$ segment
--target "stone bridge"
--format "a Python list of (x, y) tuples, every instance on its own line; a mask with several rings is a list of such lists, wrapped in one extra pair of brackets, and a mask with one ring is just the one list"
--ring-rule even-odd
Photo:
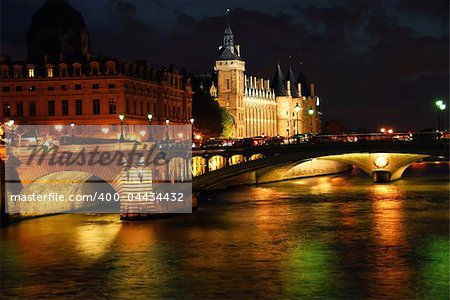
[[(179, 149), (175, 148), (165, 151), (166, 157), (159, 157), (161, 150), (152, 151), (148, 149), (159, 146), (150, 143), (123, 143), (92, 145), (71, 145), (54, 148), (11, 147), (7, 149), (3, 148), (1, 157), (2, 184), (9, 183), (13, 190), (10, 194), (19, 195), (59, 193), (69, 195), (86, 193), (86, 185), (92, 184), (92, 190), (99, 189), (109, 186), (108, 192), (123, 196), (117, 202), (123, 219), (144, 217), (169, 211), (171, 203), (156, 206), (154, 202), (138, 203), (132, 200), (138, 195), (155, 192), (155, 185), (179, 182), (190, 183), (192, 179), (190, 165), (191, 157), (185, 146)], [(30, 215), (43, 215), (76, 210), (81, 207), (74, 207), (78, 202), (68, 203), (64, 202), (57, 205), (53, 204), (45, 206), (39, 203), (32, 207)], [(14, 207), (12, 203), (10, 209), (23, 210), (23, 207)], [(80, 153), (84, 153), (84, 158), (80, 158)], [(31, 203), (21, 204), (19, 205), (32, 205)], [(6, 189), (2, 186), (2, 194)]]
[(221, 187), (239, 183), (264, 183), (308, 176), (336, 173), (345, 169), (345, 165), (354, 165), (360, 168), (372, 177), (374, 182), (388, 182), (399, 179), (406, 168), (412, 163), (431, 156), (448, 158), (449, 152), (448, 143), (442, 142), (368, 142), (364, 143), (346, 143), (306, 144), (271, 146), (264, 146), (241, 148), (202, 149), (193, 151), (192, 155), (194, 179), (193, 184), (194, 193), (216, 187)]
[[(448, 158), (448, 143), (432, 142), (425, 143), (407, 142), (374, 142), (370, 143), (348, 143), (284, 145), (280, 146), (230, 147), (211, 149), (197, 149), (192, 152), (192, 157), (186, 154), (186, 149), (175, 151), (166, 159), (168, 163), (150, 167), (142, 165), (138, 159), (131, 163), (100, 165), (76, 164), (68, 168), (59, 164), (37, 163), (37, 158), (29, 165), (30, 149), (25, 148), (15, 148), (7, 155), (3, 146), (0, 157), (2, 212), (5, 204), (5, 181), (16, 181), (20, 193), (35, 191), (42, 193), (46, 191), (53, 191), (58, 184), (68, 193), (77, 191), (77, 187), (90, 182), (100, 181), (108, 184), (115, 193), (132, 195), (154, 191), (154, 186), (158, 181), (173, 182), (192, 182), (192, 192), (197, 193), (208, 189), (246, 183), (264, 183), (302, 177), (337, 173), (348, 170), (355, 164), (373, 178), (374, 182), (387, 182), (401, 178), (403, 172), (411, 163), (430, 156)], [(121, 217), (125, 219), (159, 214), (158, 208), (139, 205), (121, 198), (120, 205)], [(134, 143), (100, 144), (98, 151), (104, 153), (119, 151), (126, 154), (133, 151)], [(87, 151), (95, 151), (96, 145), (71, 145), (61, 147), (64, 152), (79, 152), (82, 147)], [(5, 160), (7, 156), (14, 161), (8, 163), (13, 169), (5, 172)], [(142, 143), (141, 147), (151, 147), (151, 143)], [(55, 213), (59, 211), (43, 211), (42, 214)], [(5, 173), (10, 175), (14, 178), (5, 178)], [(196, 206), (195, 196), (191, 205)], [(63, 211), (70, 208), (58, 208)]]

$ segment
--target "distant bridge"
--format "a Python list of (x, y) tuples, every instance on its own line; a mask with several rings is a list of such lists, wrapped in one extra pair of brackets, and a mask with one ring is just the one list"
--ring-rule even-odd
[[(449, 158), (449, 145), (445, 142), (367, 142), (365, 143), (342, 143), (304, 144), (273, 146), (260, 146), (241, 148), (202, 149), (194, 150), (192, 155), (194, 176), (193, 187), (194, 192), (197, 192), (226, 184), (229, 180), (240, 181), (244, 183), (260, 183), (283, 180), (298, 177), (324, 174), (343, 169), (336, 166), (331, 166), (325, 162), (335, 162), (343, 164), (355, 165), (363, 170), (373, 178), (374, 182), (388, 182), (399, 179), (406, 168), (412, 163), (427, 157)], [(309, 170), (300, 167), (308, 163)]]

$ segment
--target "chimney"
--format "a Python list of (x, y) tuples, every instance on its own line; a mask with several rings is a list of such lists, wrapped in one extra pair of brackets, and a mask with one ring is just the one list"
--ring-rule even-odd
[(290, 84), (291, 84), (289, 80), (287, 82), (287, 95), (290, 96), (291, 96), (291, 91)]
[(301, 85), (301, 83), (298, 83), (298, 93), (300, 97), (302, 96)]
[(315, 96), (314, 83), (311, 83), (310, 85), (310, 89), (311, 97), (314, 97)]

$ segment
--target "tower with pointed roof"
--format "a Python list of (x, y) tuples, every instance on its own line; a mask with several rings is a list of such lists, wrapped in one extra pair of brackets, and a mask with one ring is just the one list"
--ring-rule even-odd
[(245, 127), (245, 116), (244, 93), (244, 82), (245, 62), (240, 56), (240, 47), (234, 43), (234, 36), (229, 23), (228, 23), (223, 36), (223, 42), (219, 49), (218, 56), (215, 63), (215, 69), (217, 73), (217, 82), (218, 84), (217, 99), (222, 107), (226, 107), (233, 118), (234, 124), (233, 137), (242, 137), (246, 136)]
[[(236, 138), (260, 136), (290, 136), (310, 132), (320, 132), (320, 113), (318, 109), (318, 98), (314, 93), (314, 85), (309, 86), (302, 72), (297, 79), (291, 66), (285, 76), (278, 62), (272, 81), (251, 76), (245, 74), (245, 63), (240, 54), (240, 47), (235, 44), (234, 36), (227, 18), (227, 25), (224, 32), (222, 44), (219, 48), (218, 56), (215, 63), (217, 81), (211, 83), (210, 92), (211, 96), (217, 100), (221, 106), (226, 108), (233, 118), (234, 124), (232, 138)], [(312, 110), (314, 111), (313, 116), (307, 113)]]

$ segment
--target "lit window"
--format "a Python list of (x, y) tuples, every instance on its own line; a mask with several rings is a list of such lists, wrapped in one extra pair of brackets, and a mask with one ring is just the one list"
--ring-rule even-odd
[(34, 68), (29, 68), (28, 71), (28, 77), (34, 77), (35, 76), (34, 72)]
[(47, 77), (53, 77), (53, 69), (52, 68), (48, 68), (47, 71)]

